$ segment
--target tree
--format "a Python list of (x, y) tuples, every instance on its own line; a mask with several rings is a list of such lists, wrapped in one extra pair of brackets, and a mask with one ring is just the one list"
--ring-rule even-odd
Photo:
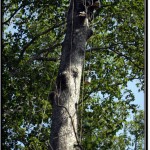
[(128, 124), (128, 129), (131, 135), (135, 136), (134, 137), (132, 144), (134, 145), (134, 150), (140, 149), (140, 150), (144, 149), (144, 112), (145, 111), (141, 110), (137, 112), (137, 114), (136, 112), (134, 117), (132, 122), (131, 120)]
[[(83, 63), (85, 52), (85, 44), (88, 39), (92, 34), (92, 30), (88, 26), (88, 19), (84, 13), (84, 16), (80, 16), (80, 13), (84, 11), (88, 15), (93, 12), (86, 12), (86, 6), (85, 7), (83, 1), (79, 1), (71, 1), (68, 13), (67, 21), (67, 25), (66, 36), (62, 46), (62, 54), (59, 71), (58, 73), (56, 87), (55, 92), (50, 94), (50, 98), (52, 102), (53, 109), (52, 114), (52, 123), (51, 140), (50, 138), (51, 144), (52, 149), (66, 149), (73, 150), (77, 147), (81, 148), (78, 138), (77, 127), (77, 106), (79, 102), (80, 87), (82, 70)], [(89, 8), (94, 6), (89, 5)]]
[(124, 128), (122, 132), (117, 136), (114, 138), (114, 142), (112, 143), (114, 143), (112, 149), (125, 149), (142, 150), (144, 149), (144, 111), (142, 110), (137, 110), (137, 111), (134, 116), (133, 119), (134, 120), (126, 121), (124, 124)]
[[(2, 145), (4, 149), (46, 149), (51, 145), (49, 136), (54, 130), (51, 124), (52, 120), (51, 116), (57, 106), (63, 112), (70, 125), (70, 130), (74, 130), (73, 127), (77, 130), (77, 126), (73, 119), (70, 109), (76, 111), (74, 106), (69, 108), (66, 103), (63, 107), (61, 103), (56, 103), (59, 97), (67, 96), (63, 92), (68, 90), (68, 83), (74, 84), (71, 88), (76, 88), (79, 95), (80, 80), (81, 76), (82, 65), (76, 64), (77, 61), (84, 64), (82, 77), (80, 97), (76, 95), (79, 100), (77, 105), (78, 113), (78, 131), (72, 132), (73, 142), (80, 147), (88, 150), (93, 149), (110, 149), (113, 145), (113, 139), (118, 131), (123, 128), (123, 124), (131, 111), (135, 112), (137, 107), (131, 103), (135, 99), (131, 91), (127, 89), (127, 85), (128, 81), (132, 81), (138, 78), (138, 84), (139, 90), (144, 90), (144, 48), (143, 43), (144, 28), (143, 24), (144, 16), (144, 4), (142, 0), (134, 1), (102, 1), (102, 7), (94, 12), (93, 21), (88, 25), (92, 29), (94, 33), (88, 41), (85, 48), (85, 56), (82, 52), (79, 57), (72, 57), (76, 54), (71, 55), (71, 63), (69, 50), (64, 54), (68, 55), (68, 59), (62, 55), (73, 43), (71, 38), (67, 40), (67, 36), (75, 31), (75, 29), (81, 25), (77, 19), (85, 20), (81, 17), (74, 18), (73, 23), (78, 23), (74, 25), (73, 31), (70, 27), (66, 30), (66, 19), (65, 12), (69, 6), (69, 2), (65, 0), (50, 1), (46, 0), (40, 1), (35, 0), (29, 1), (4, 1), (2, 10), (4, 18), (3, 23), (3, 30), (4, 34), (3, 38), (2, 65), (3, 70), (2, 75), (3, 116), (2, 120), (3, 128)], [(76, 70), (68, 70), (69, 73), (73, 72), (73, 76), (69, 76), (69, 82), (65, 85), (62, 79), (67, 76), (63, 74), (68, 67), (68, 64), (81, 66), (76, 78)], [(87, 39), (85, 27), (81, 27), (79, 30), (83, 29), (80, 39), (84, 37), (84, 39), (77, 43), (76, 52), (81, 42), (84, 50), (84, 44)], [(92, 77), (92, 81), (89, 85), (83, 80), (88, 76)], [(65, 59), (66, 63), (62, 61), (58, 73), (60, 59)], [(50, 91), (55, 91), (50, 94), (50, 101), (48, 101), (48, 96)], [(72, 26), (72, 18), (67, 26)], [(75, 77), (77, 84), (70, 78)], [(65, 40), (62, 45), (62, 43), (66, 32)], [(75, 53), (73, 44), (72, 53)], [(76, 138), (77, 132), (80, 138)], [(74, 34), (74, 38), (79, 35)], [(67, 48), (65, 42), (68, 41)], [(61, 53), (61, 45), (63, 50)], [(57, 84), (54, 83), (57, 79)]]

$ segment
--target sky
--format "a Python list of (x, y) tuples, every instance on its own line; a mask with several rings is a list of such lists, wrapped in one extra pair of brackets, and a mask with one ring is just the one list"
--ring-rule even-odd
[(139, 109), (145, 110), (144, 109), (144, 92), (143, 91), (139, 92), (138, 93), (138, 88), (136, 86), (137, 81), (135, 79), (134, 82), (128, 82), (128, 87), (131, 91), (132, 89), (133, 94), (134, 92), (135, 99), (134, 104), (138, 104), (139, 105)]
[[(134, 82), (128, 82), (127, 87), (128, 85), (128, 89), (130, 89), (133, 93), (135, 97), (135, 101), (132, 102), (132, 104), (135, 104), (139, 106), (138, 110), (145, 110), (145, 105), (144, 107), (145, 103), (145, 97), (144, 99), (145, 96), (143, 91), (141, 91), (139, 92), (137, 87), (136, 84), (137, 83), (139, 82), (136, 80), (132, 81)], [(133, 119), (133, 115), (131, 112), (131, 114), (127, 119), (127, 121), (129, 121)]]

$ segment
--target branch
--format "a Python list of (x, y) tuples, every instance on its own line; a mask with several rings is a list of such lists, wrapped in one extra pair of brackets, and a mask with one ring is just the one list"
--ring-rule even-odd
[(97, 47), (93, 47), (85, 50), (88, 52), (93, 51), (104, 50), (106, 50), (111, 47), (103, 47), (105, 48)]
[(101, 7), (98, 9), (96, 11), (94, 15), (94, 18), (96, 18), (100, 13), (102, 9), (103, 8), (111, 6), (114, 6), (118, 4), (119, 2), (119, 0), (116, 0), (116, 1), (108, 5), (103, 5), (101, 1)]
[(48, 46), (50, 47), (46, 49), (39, 50), (39, 52), (37, 52), (36, 56), (41, 54), (45, 52), (53, 52), (55, 48), (61, 46), (62, 44), (63, 43), (58, 43), (52, 46)]
[(58, 43), (52, 46), (48, 46), (50, 47), (46, 49), (38, 50), (40, 51), (36, 53), (38, 54), (33, 55), (28, 61), (27, 63), (31, 63), (33, 60), (37, 60), (48, 61), (55, 61), (55, 62), (61, 59), (59, 58), (48, 58), (40, 57), (40, 53), (41, 54), (45, 52), (50, 52), (54, 51), (55, 48), (62, 45), (60, 44), (62, 43)]
[(12, 15), (11, 15), (9, 19), (4, 22), (2, 22), (2, 24), (6, 24), (9, 25), (7, 23), (12, 19), (19, 10), (23, 7), (24, 7), (29, 4), (34, 3), (32, 2), (30, 3), (28, 3), (20, 5), (21, 6), (17, 8), (19, 9), (16, 9)]
[(14, 13), (11, 15), (9, 19), (4, 22), (2, 22), (2, 24), (6, 24), (9, 25), (7, 24), (14, 16), (23, 6), (22, 4), (18, 9), (16, 9)]
[(33, 57), (30, 61), (36, 60), (41, 61), (51, 61), (58, 62), (56, 61), (61, 59), (57, 58), (59, 59), (55, 58), (50, 58), (38, 57)]
[(36, 40), (41, 36), (51, 31), (52, 30), (53, 30), (58, 27), (64, 24), (66, 22), (62, 22), (62, 23), (55, 25), (52, 27), (46, 30), (41, 33), (36, 35), (31, 41), (24, 46), (20, 54), (18, 61), (20, 62), (20, 61), (23, 57), (24, 53), (29, 46)]
[(129, 61), (135, 66), (139, 69), (145, 69), (141, 67), (134, 63), (135, 62), (131, 60), (131, 58), (115, 50), (113, 50), (109, 49), (112, 51), (116, 53), (117, 55), (122, 56), (127, 60)]
[[(117, 54), (117, 55), (122, 56), (127, 60), (129, 60), (133, 65), (135, 65), (138, 69), (145, 69), (139, 66), (133, 62), (130, 57), (127, 56), (115, 50), (113, 50), (111, 49), (114, 45), (117, 45), (117, 44), (114, 44), (113, 46), (112, 45), (108, 47), (100, 48), (100, 47), (91, 48), (86, 50), (87, 52), (90, 52), (90, 51), (98, 51), (98, 50), (108, 50), (108, 51), (110, 50), (111, 51)], [(110, 49), (108, 50), (108, 49)]]
[[(84, 94), (84, 99), (79, 101), (77, 105), (78, 105), (78, 106), (82, 104), (82, 102), (84, 102), (90, 97), (91, 98), (90, 94), (91, 95), (94, 91), (94, 93), (99, 91), (99, 90), (101, 86), (100, 82), (97, 86), (98, 87), (94, 87), (93, 86), (92, 91), (83, 90), (85, 91)], [(128, 80), (131, 81), (136, 80), (134, 79), (139, 79), (140, 81), (140, 78), (136, 78), (136, 75), (132, 77), (128, 77)], [(119, 83), (115, 83), (114, 85), (111, 86), (118, 86), (124, 84), (121, 82), (117, 82)], [(105, 82), (105, 79), (104, 80)], [(84, 84), (84, 83), (83, 82), (83, 84)], [(115, 92), (114, 91), (114, 93), (115, 93)]]

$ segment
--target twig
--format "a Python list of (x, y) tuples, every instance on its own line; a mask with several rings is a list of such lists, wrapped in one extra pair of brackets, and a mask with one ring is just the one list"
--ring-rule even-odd
[(7, 24), (15, 15), (22, 7), (24, 7), (29, 4), (32, 4), (33, 2), (29, 3), (28, 3), (20, 5), (21, 6), (17, 8), (19, 9), (16, 9), (12, 15), (11, 15), (9, 19), (4, 22), (1, 23), (3, 24)]
[(62, 23), (55, 25), (52, 27), (46, 30), (41, 33), (36, 35), (31, 41), (24, 46), (21, 52), (19, 57), (18, 61), (19, 63), (22, 58), (24, 54), (24, 53), (29, 46), (36, 40), (41, 36), (51, 31), (52, 30), (53, 30), (58, 27), (64, 24), (66, 22), (62, 22)]

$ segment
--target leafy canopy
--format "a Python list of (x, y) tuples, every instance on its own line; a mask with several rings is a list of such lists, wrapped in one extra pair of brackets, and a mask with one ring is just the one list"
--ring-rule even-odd
[[(69, 0), (29, 0), (5, 0), (2, 5), (3, 23), (3, 35), (2, 44), (3, 48), (2, 55), (2, 90), (3, 106), (2, 131), (3, 129), (2, 145), (4, 149), (36, 149), (37, 147), (42, 150), (47, 148), (49, 144), (49, 139), (51, 123), (51, 105), (48, 99), (48, 93), (54, 89), (61, 53), (61, 44), (65, 36), (66, 22), (66, 15), (69, 5)], [(101, 8), (95, 13), (94, 18), (90, 26), (94, 30), (94, 35), (88, 40), (86, 48), (86, 54), (83, 74), (84, 78), (88, 76), (92, 77), (92, 81), (89, 85), (82, 81), (81, 92), (81, 98), (79, 104), (80, 119), (79, 124), (79, 131), (83, 146), (86, 150), (95, 149), (113, 149), (115, 140), (125, 141), (120, 137), (116, 137), (116, 133), (121, 129), (131, 111), (136, 112), (138, 107), (132, 103), (135, 99), (132, 91), (127, 89), (127, 82), (137, 79), (139, 83), (137, 85), (140, 90), (144, 90), (144, 1), (140, 0), (112, 1), (107, 1), (103, 0)], [(134, 130), (131, 128), (132, 134), (135, 134)], [(128, 144), (124, 143), (126, 148)]]

